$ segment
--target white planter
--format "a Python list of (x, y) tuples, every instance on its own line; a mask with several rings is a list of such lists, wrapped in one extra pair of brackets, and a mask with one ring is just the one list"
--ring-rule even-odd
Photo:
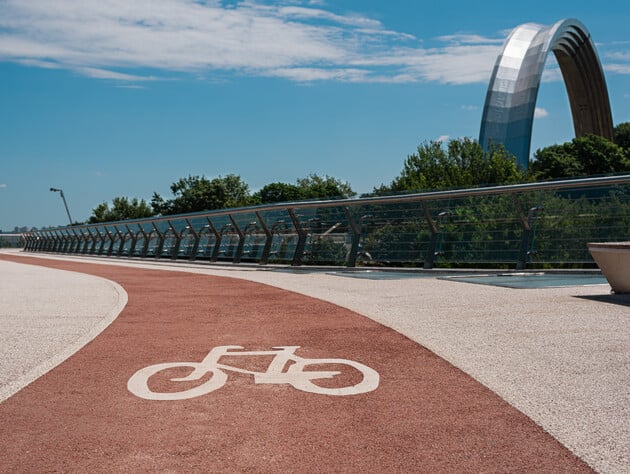
[(630, 242), (609, 242), (607, 243), (589, 243), (588, 246), (590, 252), (598, 266), (606, 278), (614, 293), (630, 293)]

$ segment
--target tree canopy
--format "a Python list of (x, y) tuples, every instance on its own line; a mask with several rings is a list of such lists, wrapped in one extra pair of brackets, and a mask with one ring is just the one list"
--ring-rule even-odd
[(274, 182), (264, 186), (253, 195), (254, 202), (261, 204), (296, 201), (304, 199), (304, 195), (302, 189), (297, 185), (280, 182)]
[(338, 179), (328, 176), (322, 177), (315, 174), (311, 174), (306, 177), (297, 180), (297, 184), (302, 191), (306, 199), (337, 199), (350, 198), (356, 195), (348, 182), (343, 182)]
[(315, 174), (311, 174), (304, 178), (298, 179), (295, 184), (276, 182), (268, 184), (255, 193), (250, 195), (249, 186), (238, 175), (230, 174), (224, 177), (209, 179), (203, 176), (190, 176), (183, 178), (172, 184), (170, 188), (174, 198), (166, 199), (157, 193), (153, 194), (151, 205), (155, 212), (162, 215), (169, 215), (219, 209), (240, 207), (255, 204), (263, 204), (312, 199), (328, 199), (352, 197), (356, 194), (348, 183), (329, 176), (322, 177)]
[(117, 197), (113, 199), (111, 209), (107, 202), (103, 202), (93, 209), (92, 214), (89, 219), (88, 223), (110, 222), (115, 221), (150, 217), (155, 215), (151, 208), (144, 199), (138, 200), (138, 198), (134, 198), (130, 200), (126, 197)]
[(470, 187), (516, 183), (526, 181), (526, 173), (518, 168), (515, 158), (511, 155), (501, 146), (497, 146), (485, 152), (477, 141), (466, 138), (450, 139), (446, 145), (440, 141), (428, 141), (418, 146), (416, 153), (409, 155), (405, 161), (401, 174), (393, 180), (389, 186), (383, 185), (373, 190), (377, 194), (383, 194), (407, 191), (419, 191), (461, 187)]
[(617, 125), (614, 129), (614, 143), (624, 149), (627, 158), (630, 159), (630, 122), (624, 122)]
[(260, 204), (266, 204), (280, 202), (285, 202), (314, 199), (328, 199), (349, 198), (356, 195), (349, 183), (329, 176), (322, 177), (315, 174), (311, 174), (306, 177), (297, 180), (295, 184), (277, 182), (266, 185), (252, 196), (254, 202)]
[(550, 146), (536, 151), (534, 158), (529, 165), (530, 174), (534, 179), (538, 180), (588, 176), (606, 174), (630, 171), (630, 157), (622, 147), (600, 136), (594, 135), (586, 135), (581, 137), (574, 138), (571, 142)]
[[(519, 169), (514, 157), (501, 146), (496, 146), (485, 152), (477, 141), (467, 138), (452, 139), (447, 142), (429, 140), (419, 145), (415, 153), (407, 156), (400, 174), (389, 184), (374, 188), (374, 193), (382, 195), (402, 192), (511, 184), (533, 180), (586, 176), (630, 171), (630, 121), (615, 126), (614, 143), (599, 136), (587, 135), (563, 144), (554, 145), (537, 150), (527, 170)], [(350, 198), (356, 195), (349, 183), (327, 175), (311, 174), (292, 183), (272, 182), (250, 195), (249, 186), (238, 175), (228, 174), (227, 176), (210, 179), (203, 176), (187, 176), (171, 184), (172, 198), (166, 199), (157, 193), (153, 194), (150, 207), (143, 199), (113, 198), (112, 205), (102, 203), (94, 209), (88, 223), (106, 222), (147, 217), (157, 214), (168, 215), (262, 204), (318, 199)]]
[(203, 176), (191, 176), (183, 178), (172, 184), (170, 188), (174, 196), (172, 199), (165, 200), (158, 193), (154, 193), (151, 204), (155, 212), (164, 215), (169, 215), (244, 206), (250, 204), (249, 187), (238, 175), (230, 174), (224, 177), (220, 177), (210, 180)]

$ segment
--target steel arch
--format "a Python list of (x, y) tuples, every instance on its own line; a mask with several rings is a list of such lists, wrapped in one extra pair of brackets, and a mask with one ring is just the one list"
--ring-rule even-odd
[(482, 117), (479, 141), (486, 150), (492, 143), (504, 145), (507, 150), (516, 156), (518, 165), (525, 169), (528, 165), (533, 122), (537, 95), (548, 51), (553, 51), (559, 65), (568, 94), (576, 137), (591, 133), (613, 140), (613, 130), (611, 108), (605, 78), (595, 47), (585, 26), (576, 19), (564, 19), (550, 26), (528, 23), (519, 26), (512, 31), (495, 63), (488, 89)]

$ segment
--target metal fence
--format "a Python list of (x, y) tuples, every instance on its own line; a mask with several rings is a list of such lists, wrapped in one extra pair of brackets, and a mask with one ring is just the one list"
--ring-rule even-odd
[(0, 248), (17, 248), (24, 247), (25, 241), (22, 233), (0, 233)]
[(586, 246), (588, 242), (630, 240), (630, 175), (434, 192), (396, 196), (276, 204), (98, 224), (69, 226), (26, 233), (24, 251), (49, 252), (127, 258), (178, 259), (233, 262), (255, 262), (260, 264), (373, 266), (446, 267), (548, 268), (595, 266)]

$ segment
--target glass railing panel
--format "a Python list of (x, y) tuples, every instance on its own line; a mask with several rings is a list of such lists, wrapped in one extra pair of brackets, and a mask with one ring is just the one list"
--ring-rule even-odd
[(108, 241), (108, 238), (105, 226), (97, 226), (93, 228), (96, 236), (96, 241), (92, 253), (96, 255), (100, 255), (106, 252), (107, 245)]
[(120, 237), (121, 236), (116, 235), (113, 242), (111, 246), (110, 254), (113, 255), (117, 255), (121, 245), (122, 245), (123, 241)]
[(344, 265), (347, 260), (352, 241), (352, 233), (347, 214), (343, 207), (325, 207), (312, 209), (310, 213), (301, 212), (296, 214), (300, 219), (301, 224), (308, 234), (304, 250), (303, 263), (308, 264)]
[(173, 216), (173, 218), (168, 220), (177, 233), (180, 234), (186, 228), (188, 224), (184, 218)]
[(124, 239), (122, 244), (122, 248), (120, 252), (120, 255), (126, 257), (130, 255), (131, 247), (133, 242), (132, 235), (128, 234), (124, 234)]
[(67, 253), (73, 254), (77, 252), (77, 248), (81, 243), (78, 236), (72, 234), (70, 238), (70, 243), (67, 249)]
[(59, 239), (59, 243), (57, 247), (56, 251), (61, 253), (65, 253), (67, 248), (69, 244), (70, 238), (67, 231), (62, 231), (58, 233)]
[(196, 258), (202, 260), (211, 258), (214, 248), (216, 244), (216, 239), (214, 234), (210, 230), (206, 229), (200, 232), (199, 237), (199, 242), (196, 254)]
[(262, 252), (262, 248), (257, 244), (262, 240), (264, 246), (265, 235), (260, 222), (254, 212), (247, 212), (245, 213), (240, 213), (232, 214), (232, 218), (243, 236), (243, 243), (240, 257), (241, 261), (253, 261), (257, 260)]
[(158, 220), (154, 222), (155, 226), (160, 233), (164, 233), (165, 232), (170, 228), (168, 222), (165, 220)]
[(83, 248), (82, 253), (86, 255), (89, 255), (93, 253), (95, 245), (96, 239), (93, 232), (92, 233), (91, 229), (86, 229), (85, 236), (86, 241)]
[(160, 254), (161, 257), (172, 257), (175, 250), (175, 246), (177, 245), (178, 241), (178, 237), (174, 231), (170, 227), (163, 233), (163, 239), (162, 246)]
[(594, 265), (587, 246), (588, 242), (623, 241), (630, 239), (630, 186), (609, 187), (549, 192), (542, 194), (542, 200), (545, 211), (537, 223), (535, 236), (536, 260), (540, 265), (565, 266), (575, 266)]
[[(285, 208), (279, 208), (271, 210), (258, 212), (272, 235), (268, 258), (268, 263), (291, 264), (298, 241), (298, 235), (292, 223), (291, 217)], [(258, 239), (250, 245), (252, 245), (251, 251), (256, 253), (256, 259), (262, 258), (261, 244)]]
[(135, 257), (140, 257), (142, 254), (146, 241), (146, 240), (143, 234), (138, 234), (136, 238), (136, 243), (134, 248), (130, 256)]
[(150, 220), (145, 222), (139, 223), (137, 224), (139, 228), (147, 234), (154, 232), (154, 228)]
[[(425, 208), (428, 203), (410, 202), (412, 203), (397, 203), (389, 205), (377, 205), (362, 208), (359, 218), (363, 217), (362, 234), (362, 240), (358, 261), (367, 265), (371, 264), (404, 265), (420, 266), (423, 262), (430, 242), (431, 234), (425, 212)], [(426, 212), (433, 213), (430, 208)]]
[(233, 260), (236, 254), (237, 248), (238, 248), (239, 238), (237, 234), (230, 231), (226, 231), (222, 236), (221, 242), (217, 256), (217, 260)]
[(195, 240), (195, 236), (191, 229), (186, 226), (181, 232), (180, 236), (180, 240), (179, 247), (177, 253), (176, 258), (189, 258), (192, 254), (194, 248)]
[(444, 216), (437, 242), (436, 255), (436, 266), (458, 266), (460, 262), (469, 262), (479, 266), (491, 265), (496, 266), (512, 266), (518, 261), (521, 242), (523, 234), (523, 226), (518, 214), (513, 197), (509, 195), (498, 195), (494, 196), (480, 196), (451, 200)]
[[(214, 249), (218, 242), (213, 238), (212, 247), (210, 251), (210, 257), (216, 257), (217, 260), (233, 260), (237, 249), (239, 240), (233, 225), (227, 214), (213, 214), (210, 218), (210, 220), (215, 229), (220, 235), (219, 246), (218, 250)], [(214, 233), (208, 227), (208, 231), (211, 232), (214, 238)]]
[(82, 236), (80, 236), (77, 241), (77, 243), (74, 249), (74, 253), (77, 254), (81, 254), (85, 248), (86, 242), (85, 238)]
[(195, 217), (189, 217), (188, 220), (189, 220), (192, 227), (196, 232), (200, 232), (203, 227), (208, 223), (206, 218), (197, 216)]
[(157, 257), (158, 253), (160, 241), (160, 237), (157, 232), (153, 231), (153, 232), (147, 234), (146, 243), (146, 248), (145, 257)]

